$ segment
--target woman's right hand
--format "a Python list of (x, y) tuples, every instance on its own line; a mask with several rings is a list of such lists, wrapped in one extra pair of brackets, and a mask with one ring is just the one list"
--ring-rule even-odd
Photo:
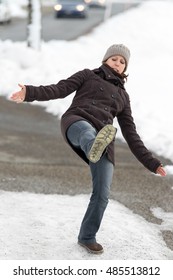
[(166, 172), (162, 165), (161, 165), (157, 168), (156, 173), (157, 174), (159, 174), (161, 176), (166, 176)]
[(12, 94), (10, 98), (11, 100), (17, 103), (22, 103), (24, 101), (26, 94), (26, 89), (25, 85), (18, 84), (21, 89), (19, 90), (21, 91), (18, 91)]

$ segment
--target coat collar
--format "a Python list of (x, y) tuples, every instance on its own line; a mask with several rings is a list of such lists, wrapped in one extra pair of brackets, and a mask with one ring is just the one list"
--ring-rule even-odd
[(95, 73), (102, 77), (104, 79), (116, 85), (117, 86), (119, 86), (124, 89), (124, 81), (123, 77), (112, 69), (108, 65), (104, 64), (102, 65), (98, 68), (93, 70), (94, 72)]

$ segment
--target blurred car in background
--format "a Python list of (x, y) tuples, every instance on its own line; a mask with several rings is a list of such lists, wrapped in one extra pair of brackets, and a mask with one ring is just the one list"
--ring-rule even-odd
[(90, 7), (94, 7), (105, 8), (106, 6), (106, 0), (84, 0), (86, 4)]
[(84, 1), (82, 0), (58, 0), (56, 5), (55, 6), (54, 5), (55, 15), (57, 18), (62, 17), (73, 17), (86, 18), (88, 15), (88, 7)]
[(11, 20), (11, 15), (9, 6), (7, 1), (5, 0), (0, 0), (0, 23), (9, 23)]

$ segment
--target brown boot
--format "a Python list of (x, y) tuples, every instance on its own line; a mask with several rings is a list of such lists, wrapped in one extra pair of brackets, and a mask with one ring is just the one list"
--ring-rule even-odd
[(83, 247), (90, 253), (95, 254), (99, 254), (103, 253), (103, 247), (98, 243), (85, 244), (83, 243), (78, 242), (79, 245)]

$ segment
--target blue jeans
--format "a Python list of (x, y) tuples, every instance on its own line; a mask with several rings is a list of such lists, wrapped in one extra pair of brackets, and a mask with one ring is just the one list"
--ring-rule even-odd
[[(103, 215), (108, 203), (110, 188), (112, 181), (114, 167), (107, 157), (105, 153), (97, 163), (89, 162), (90, 169), (92, 178), (93, 189), (89, 204), (85, 214), (81, 225), (79, 234), (78, 238), (79, 242), (87, 244), (94, 243), (96, 242), (96, 233), (98, 232), (103, 216)], [(87, 157), (87, 155), (96, 136), (98, 131), (94, 128), (91, 124), (86, 121), (81, 120), (74, 123), (68, 128), (67, 132), (67, 136), (72, 145), (76, 147), (81, 148), (85, 153)]]

